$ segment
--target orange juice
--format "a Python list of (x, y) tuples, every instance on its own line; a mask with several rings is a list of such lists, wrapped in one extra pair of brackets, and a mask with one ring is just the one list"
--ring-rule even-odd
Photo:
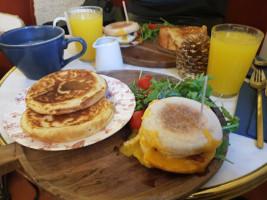
[(237, 94), (241, 87), (247, 73), (252, 63), (258, 49), (261, 41), (258, 37), (247, 33), (242, 32), (222, 31), (217, 31), (216, 33), (212, 33), (210, 46), (208, 68), (207, 73), (215, 78), (214, 80), (210, 80), (209, 83), (212, 87), (214, 93), (219, 94), (226, 95), (224, 96)]
[[(100, 12), (91, 12), (75, 13), (71, 13), (69, 17), (69, 22), (73, 36), (78, 36), (82, 38), (86, 41), (87, 45), (87, 49), (85, 53), (81, 58), (83, 60), (94, 60), (95, 58), (95, 50), (92, 46), (93, 44), (96, 40), (97, 39), (102, 36), (103, 30), (102, 32), (103, 22), (103, 17), (102, 12), (98, 11)], [(76, 43), (76, 45), (78, 52), (80, 52), (82, 47), (79, 43)]]

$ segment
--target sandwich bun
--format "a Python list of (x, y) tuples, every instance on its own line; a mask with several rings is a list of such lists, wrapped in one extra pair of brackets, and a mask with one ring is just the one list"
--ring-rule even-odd
[(111, 36), (116, 37), (120, 44), (126, 44), (132, 42), (137, 36), (137, 31), (139, 28), (139, 27), (138, 23), (132, 21), (126, 22), (128, 21), (121, 21), (113, 23), (112, 23), (104, 27), (104, 34), (107, 36)]
[(153, 101), (146, 110), (143, 116), (142, 123), (137, 136), (125, 142), (121, 148), (121, 152), (128, 156), (134, 155), (144, 166), (158, 168), (166, 171), (178, 173), (192, 173), (203, 172), (214, 156), (217, 148), (221, 144), (223, 135), (220, 123), (214, 112), (209, 107), (204, 106), (202, 118), (201, 129), (198, 128), (198, 123), (201, 105), (200, 103), (186, 98), (176, 97), (170, 97), (164, 99)]
[(113, 36), (116, 37), (126, 35), (133, 32), (137, 31), (139, 29), (139, 25), (136, 22), (130, 21), (127, 23), (127, 21), (121, 21), (113, 23), (112, 23), (104, 27), (104, 34), (109, 36)]

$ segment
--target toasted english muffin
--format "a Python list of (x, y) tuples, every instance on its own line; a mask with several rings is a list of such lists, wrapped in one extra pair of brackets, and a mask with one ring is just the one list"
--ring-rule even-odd
[(217, 117), (209, 107), (205, 106), (203, 110), (202, 121), (200, 128), (198, 125), (201, 106), (200, 103), (186, 98), (178, 97), (171, 97), (154, 101), (148, 106), (142, 118), (142, 123), (137, 136), (124, 143), (120, 149), (121, 152), (128, 156), (134, 155), (141, 163), (147, 167), (155, 167), (166, 171), (178, 173), (199, 173), (204, 171), (206, 167), (213, 158), (217, 147), (221, 144), (223, 135), (220, 123)]
[(103, 98), (88, 108), (71, 113), (67, 114), (59, 115), (51, 115), (41, 114), (37, 113), (30, 109), (28, 109), (22, 114), (21, 121), (21, 126), (25, 133), (34, 138), (41, 141), (51, 143), (60, 143), (74, 141), (83, 138), (87, 137), (99, 131), (107, 125), (113, 117), (114, 109), (112, 105), (107, 98)]
[(120, 36), (124, 36), (137, 31), (139, 28), (139, 27), (138, 23), (131, 21), (128, 22), (124, 21), (119, 21), (110, 24), (104, 27), (104, 34), (108, 36), (112, 36), (116, 37)]
[[(199, 130), (198, 124), (201, 106), (201, 103), (190, 99), (179, 97), (170, 97), (156, 101), (150, 105), (147, 109), (143, 118), (142, 124), (142, 128), (146, 130), (145, 133), (146, 134), (152, 133), (153, 131), (157, 131), (159, 141), (164, 148), (179, 155), (183, 155), (183, 156), (192, 154), (192, 152), (197, 153), (201, 153), (202, 148), (206, 146), (211, 138), (216, 141), (220, 142), (223, 136), (221, 127), (220, 122), (216, 115), (209, 107), (205, 106), (203, 107), (203, 111), (201, 127)], [(202, 130), (206, 130), (210, 133), (208, 137), (206, 132)]]
[(87, 108), (95, 103), (105, 96), (108, 87), (106, 82), (104, 78), (97, 74), (92, 71), (79, 69), (74, 69), (70, 70), (64, 70), (53, 73), (46, 76), (37, 81), (28, 91), (26, 97), (26, 106), (38, 113), (42, 114), (59, 115), (74, 112), (83, 109)]

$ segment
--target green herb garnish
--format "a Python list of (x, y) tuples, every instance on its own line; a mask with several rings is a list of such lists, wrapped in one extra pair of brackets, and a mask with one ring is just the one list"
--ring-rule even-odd
[(224, 156), (226, 152), (227, 147), (230, 146), (230, 143), (224, 139), (223, 138), (222, 144), (216, 149), (216, 153), (214, 157), (223, 161), (226, 161), (232, 164), (234, 163), (229, 160)]
[(148, 40), (152, 40), (156, 37), (158, 36), (160, 28), (161, 27), (163, 26), (176, 27), (176, 25), (171, 24), (165, 20), (161, 18), (160, 19), (164, 22), (161, 24), (156, 24), (146, 23), (139, 27), (139, 32), (141, 37), (143, 41)]

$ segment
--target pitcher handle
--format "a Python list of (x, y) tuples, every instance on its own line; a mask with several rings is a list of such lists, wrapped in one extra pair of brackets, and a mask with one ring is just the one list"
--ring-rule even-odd
[(65, 17), (58, 17), (54, 19), (53, 22), (53, 26), (57, 26), (57, 23), (60, 21), (65, 21), (67, 25), (67, 28), (69, 32), (69, 35), (65, 35), (69, 37), (72, 35), (71, 30), (68, 19)]
[(54, 19), (53, 24), (53, 26), (57, 26), (57, 24), (59, 21), (63, 21), (67, 22), (67, 21), (66, 17), (56, 17), (58, 18)]
[(77, 42), (81, 43), (83, 47), (80, 53), (77, 54), (65, 60), (64, 58), (63, 60), (62, 67), (63, 67), (72, 61), (82, 56), (85, 52), (87, 48), (87, 44), (86, 44), (85, 40), (79, 37), (71, 37), (73, 38), (64, 39), (63, 42), (63, 48), (65, 49), (67, 48), (69, 43), (73, 42)]

